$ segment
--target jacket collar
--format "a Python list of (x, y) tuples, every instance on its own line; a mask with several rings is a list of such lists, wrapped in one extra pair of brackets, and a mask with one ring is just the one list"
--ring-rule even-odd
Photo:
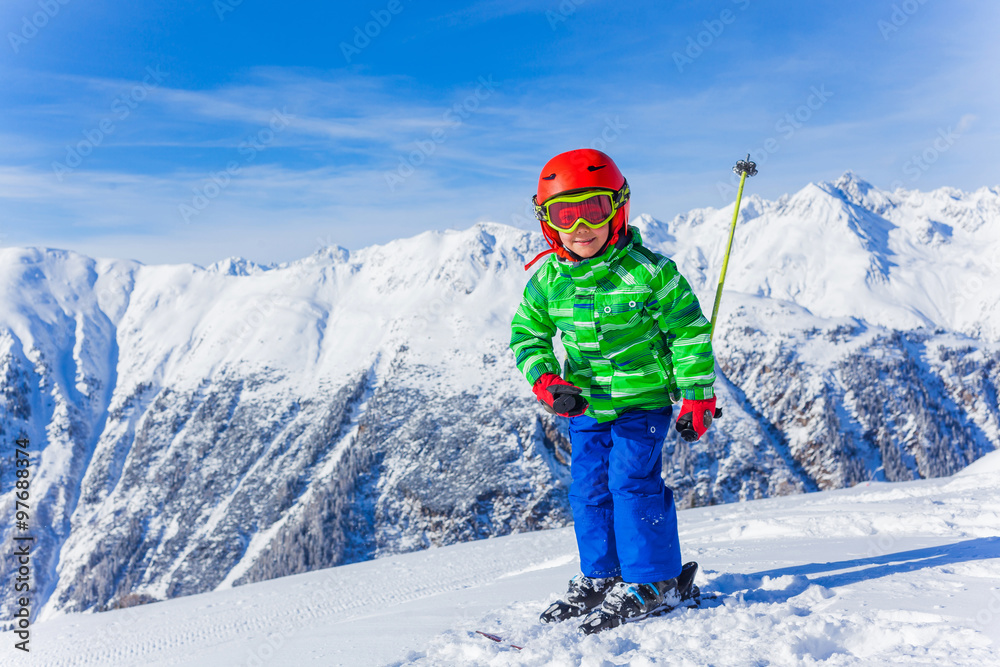
[(621, 260), (629, 251), (633, 245), (642, 245), (641, 235), (638, 230), (630, 226), (628, 231), (618, 243), (609, 247), (599, 256), (575, 262), (560, 257), (556, 259), (559, 272), (569, 277), (580, 286), (596, 285), (597, 282), (612, 273)]

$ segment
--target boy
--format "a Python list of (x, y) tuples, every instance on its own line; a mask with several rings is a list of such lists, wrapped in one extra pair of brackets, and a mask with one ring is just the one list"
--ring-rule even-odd
[[(672, 261), (642, 246), (638, 230), (628, 228), (629, 186), (612, 159), (598, 150), (580, 149), (557, 155), (544, 166), (533, 203), (549, 248), (525, 267), (550, 254), (529, 281), (512, 324), (511, 349), (538, 399), (549, 412), (570, 418), (572, 453), (570, 498), (582, 572), (570, 581), (567, 597), (551, 605), (540, 617), (546, 623), (587, 615), (579, 629), (589, 634), (647, 614), (690, 595), (696, 565), (685, 566), (683, 576), (673, 494), (661, 481), (661, 449), (670, 424), (673, 400), (684, 397), (676, 428), (690, 441), (703, 435), (716, 414), (713, 387), (715, 376), (709, 321), (703, 316), (698, 301)], [(559, 330), (567, 355), (562, 377), (551, 339)]]

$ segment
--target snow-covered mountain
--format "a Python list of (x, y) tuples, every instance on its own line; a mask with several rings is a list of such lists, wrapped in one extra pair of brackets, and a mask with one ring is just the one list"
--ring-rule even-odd
[[(115, 606), (125, 596), (165, 599), (433, 546), (568, 524), (565, 425), (539, 410), (507, 351), (508, 325), (526, 279), (522, 265), (544, 247), (539, 235), (488, 222), (460, 232), (429, 233), (356, 252), (330, 247), (298, 262), (266, 267), (235, 258), (204, 268), (89, 259), (63, 250), (0, 249), (0, 434), (4, 441), (0, 507), (2, 548), (9, 551), (14, 533), (12, 439), (23, 434), (31, 438), (35, 598), (46, 601), (41, 616)], [(886, 193), (848, 174), (772, 202), (746, 198), (716, 337), (724, 419), (694, 446), (671, 438), (664, 472), (685, 507), (848, 486), (864, 480), (902, 480), (949, 475), (999, 445), (1000, 234), (1000, 190)], [(664, 224), (644, 215), (635, 221), (648, 244), (674, 258), (710, 310), (732, 210), (699, 209)], [(13, 563), (2, 561), (0, 579), (9, 580)]]
[[(543, 421), (506, 360), (508, 309), (518, 293), (529, 234), (498, 228), (499, 240), (484, 227), (461, 234), (429, 234), (356, 253), (330, 248), (294, 264), (266, 270), (237, 261), (206, 268), (96, 261), (67, 252), (6, 249), (3, 254), (5, 300), (0, 341), (0, 376), (6, 377), (3, 435), (27, 434), (38, 457), (32, 468), (33, 532), (38, 538), (35, 580), (50, 611), (101, 608), (129, 593), (165, 598), (424, 547), (565, 524), (565, 441)], [(13, 512), (13, 468), (4, 467), (4, 516)], [(13, 536), (13, 522), (3, 523), (5, 543)]]
[[(886, 665), (947, 665), (975, 667), (1000, 664), (1000, 453), (993, 452), (952, 477), (903, 483), (867, 483), (849, 489), (683, 510), (678, 517), (683, 556), (702, 565), (696, 581), (704, 593), (703, 608), (683, 610), (588, 637), (578, 635), (575, 623), (541, 625), (537, 614), (560, 595), (579, 566), (571, 527), (488, 539), (348, 565), (101, 614), (67, 615), (33, 625), (30, 657), (48, 666), (111, 667), (130, 665), (365, 666), (442, 665), (522, 666), (583, 665), (828, 665), (872, 667)], [(15, 665), (27, 657), (14, 649), (14, 634), (0, 633), (0, 662)], [(495, 644), (473, 631), (500, 634), (524, 650)]]

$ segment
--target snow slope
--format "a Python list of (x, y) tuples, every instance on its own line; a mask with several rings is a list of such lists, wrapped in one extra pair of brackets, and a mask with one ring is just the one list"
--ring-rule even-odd
[[(865, 483), (854, 488), (681, 511), (679, 518), (683, 553), (703, 566), (697, 581), (705, 592), (720, 596), (700, 610), (684, 610), (588, 638), (578, 636), (573, 625), (541, 626), (536, 617), (578, 568), (571, 529), (559, 529), (484, 540), (360, 563), (95, 615), (68, 615), (33, 625), (30, 664), (62, 665), (622, 665), (1000, 665), (1000, 453), (992, 453), (953, 477), (904, 483)], [(13, 652), (13, 635), (0, 635), (0, 654), (5, 664), (30, 663)], [(476, 628), (500, 634), (525, 647), (521, 652), (498, 645), (472, 633)]]

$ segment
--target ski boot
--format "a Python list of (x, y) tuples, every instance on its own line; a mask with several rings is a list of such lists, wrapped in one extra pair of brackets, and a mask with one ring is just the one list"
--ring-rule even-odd
[(583, 616), (602, 603), (607, 592), (617, 583), (621, 581), (621, 577), (597, 578), (591, 578), (579, 573), (571, 579), (565, 600), (559, 600), (551, 604), (540, 616), (541, 622), (546, 623), (560, 622), (569, 618)]
[(589, 635), (619, 626), (624, 623), (642, 619), (648, 616), (668, 611), (680, 605), (684, 601), (697, 598), (699, 592), (693, 581), (698, 568), (697, 563), (691, 562), (684, 565), (680, 574), (676, 578), (659, 582), (635, 584), (620, 581), (608, 592), (600, 606), (590, 612), (579, 627), (579, 631)]

